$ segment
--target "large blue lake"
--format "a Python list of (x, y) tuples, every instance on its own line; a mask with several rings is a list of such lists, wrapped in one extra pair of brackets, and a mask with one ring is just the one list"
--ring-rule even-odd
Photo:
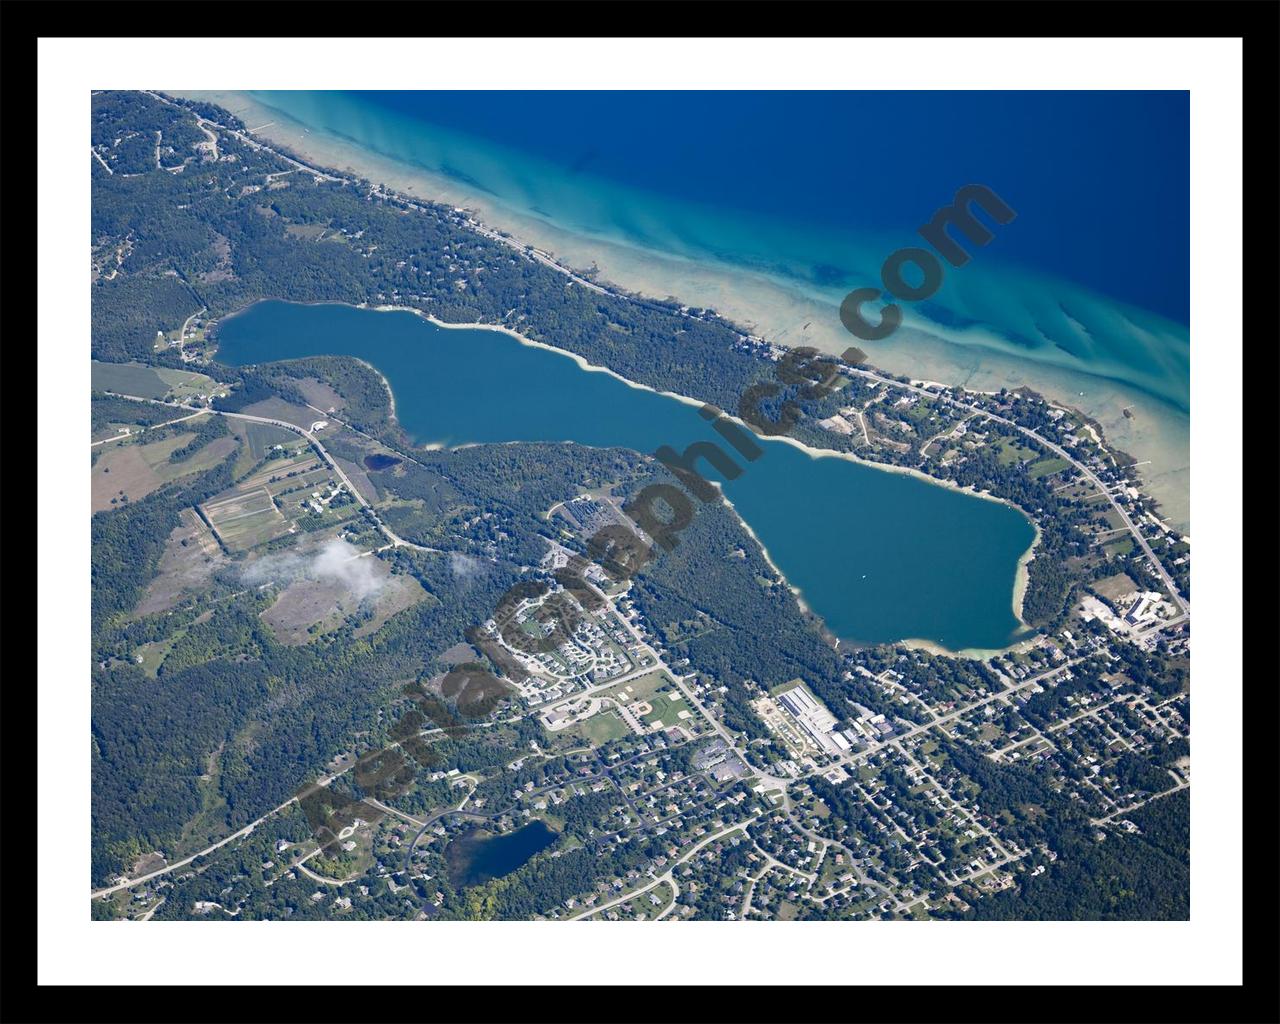
[[(1000, 648), (1022, 629), (1012, 610), (1017, 562), (1034, 540), (1034, 529), (1018, 510), (916, 478), (834, 457), (814, 457), (787, 443), (761, 438), (762, 455), (727, 482), (701, 461), (702, 472), (716, 481), (790, 583), (836, 635), (859, 644), (921, 638), (954, 650)], [(696, 441), (710, 440), (731, 451), (694, 406), (625, 383), (607, 373), (584, 370), (567, 355), (523, 344), (507, 334), (482, 328), (443, 329), (407, 312), (381, 312), (338, 305), (305, 305), (264, 301), (220, 324), (219, 359), (233, 366), (318, 355), (355, 355), (377, 367), (392, 385), (399, 421), (415, 441), (453, 446), (475, 442), (568, 441), (599, 447), (621, 446), (647, 454), (666, 444), (680, 451)]]
[(908, 308), (909, 323), (946, 336), (963, 366), (992, 349), (1021, 361), (1069, 369), (1132, 386), (1185, 414), (1189, 406), (1189, 93), (1169, 91), (539, 91), (464, 90), (446, 92), (255, 91), (254, 101), (305, 126), (312, 136), (339, 139), (408, 168), (420, 168), (580, 238), (597, 238), (699, 264), (710, 261), (758, 274), (835, 308), (849, 288), (878, 283), (882, 259), (901, 245), (920, 244), (915, 230), (964, 183), (980, 182), (995, 190), (1019, 215), (962, 273), (948, 273), (935, 298)]

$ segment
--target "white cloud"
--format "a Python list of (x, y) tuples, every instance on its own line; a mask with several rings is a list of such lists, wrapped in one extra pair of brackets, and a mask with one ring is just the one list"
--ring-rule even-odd
[(343, 540), (334, 538), (316, 550), (307, 553), (287, 552), (265, 556), (246, 567), (242, 574), (243, 581), (252, 585), (274, 583), (283, 586), (301, 579), (338, 583), (351, 595), (360, 601), (376, 598), (387, 582), (387, 576), (378, 574), (378, 562), (371, 556), (363, 556), (359, 549)]
[(458, 579), (463, 580), (469, 579), (481, 573), (484, 568), (484, 564), (480, 559), (458, 552), (450, 552), (449, 557), (451, 570)]

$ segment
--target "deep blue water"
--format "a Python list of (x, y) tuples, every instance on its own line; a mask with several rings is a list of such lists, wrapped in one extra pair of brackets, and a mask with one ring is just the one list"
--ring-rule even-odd
[[(990, 352), (1124, 383), (1185, 414), (1189, 406), (1189, 99), (1183, 92), (462, 92), (255, 92), (253, 98), (324, 134), (480, 191), (500, 204), (584, 238), (623, 244), (635, 250), (762, 274), (828, 309), (834, 327), (840, 298), (853, 287), (879, 286), (881, 263), (896, 248), (923, 244), (915, 232), (966, 183), (988, 185), (1018, 213), (962, 268), (947, 267), (941, 290), (927, 303), (905, 304), (906, 323), (946, 337), (962, 367)], [(910, 345), (904, 333), (879, 345)]]
[[(752, 462), (736, 459), (742, 474), (728, 481), (701, 460), (698, 469), (717, 482), (791, 584), (838, 637), (873, 644), (910, 638), (934, 641), (952, 650), (1000, 648), (1021, 628), (1011, 609), (1017, 561), (1034, 540), (1034, 529), (1018, 510), (913, 477), (834, 457), (815, 458), (783, 441), (764, 439), (764, 454)], [(714, 441), (727, 453), (733, 452), (691, 404), (628, 385), (607, 373), (585, 371), (563, 354), (524, 345), (507, 334), (479, 328), (442, 329), (408, 312), (376, 312), (338, 305), (302, 305), (267, 301), (220, 323), (218, 359), (234, 366), (315, 355), (354, 355), (369, 361), (389, 379), (402, 427), (419, 442), (447, 444), (512, 441), (572, 441), (597, 447), (620, 446), (648, 454), (667, 444), (680, 453), (696, 441)], [(678, 547), (661, 558), (682, 557)]]
[(1185, 92), (1028, 91), (952, 92), (571, 91), (411, 92), (354, 92), (360, 103), (538, 155), (572, 178), (588, 174), (678, 199), (831, 228), (910, 235), (964, 183), (987, 183), (1022, 215), (1016, 227), (999, 233), (999, 258), (1050, 273), (1187, 324), (1189, 305), (1189, 94)]
[(463, 887), (476, 885), (510, 874), (539, 852), (552, 844), (559, 835), (541, 820), (534, 820), (514, 832), (498, 835), (493, 835), (476, 830), (459, 837), (450, 844), (445, 853), (450, 881), (456, 886)]

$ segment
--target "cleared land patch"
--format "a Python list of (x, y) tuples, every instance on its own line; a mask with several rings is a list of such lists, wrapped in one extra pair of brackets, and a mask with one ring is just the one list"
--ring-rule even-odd
[(143, 398), (160, 399), (169, 396), (174, 400), (182, 401), (196, 396), (225, 394), (228, 389), (203, 373), (166, 367), (154, 367), (137, 363), (111, 363), (92, 361), (91, 366), (91, 386), (94, 391), (104, 391), (137, 396)]
[(568, 734), (578, 734), (594, 745), (599, 745), (631, 734), (631, 730), (614, 709), (599, 713), (567, 730)]
[(135, 662), (150, 678), (155, 678), (159, 668), (163, 661), (182, 634), (178, 633), (158, 641), (145, 644), (139, 647), (135, 653)]
[(242, 410), (244, 414), (291, 423), (303, 429), (309, 429), (311, 424), (323, 418), (320, 414), (303, 406), (295, 405), (277, 397), (273, 397), (250, 404)]
[(185, 460), (175, 463), (169, 461), (169, 454), (190, 442), (196, 435), (184, 431), (173, 436), (145, 444), (138, 440), (126, 440), (107, 446), (91, 469), (91, 508), (96, 512), (140, 499), (168, 482), (189, 474), (211, 468), (230, 455), (238, 443), (234, 437), (216, 439)]
[[(108, 509), (126, 500), (137, 500), (157, 489), (163, 482), (141, 450), (141, 445), (127, 445), (104, 452), (92, 469), (91, 506), (94, 512)], [(176, 443), (170, 443), (165, 454), (184, 443), (183, 436), (188, 440), (195, 435), (180, 435)]]
[(1035, 480), (1060, 472), (1070, 465), (1067, 461), (1057, 456), (1046, 456), (1033, 463), (1028, 469), (1028, 475)]
[(680, 725), (686, 725), (688, 720), (692, 718), (692, 711), (682, 697), (673, 691), (655, 694), (648, 702), (651, 710), (642, 717), (646, 724), (660, 723), (664, 728)]
[(214, 531), (228, 550), (245, 550), (290, 532), (290, 525), (264, 486), (258, 489), (207, 502), (200, 509)]
[(391, 577), (386, 587), (376, 602), (373, 611), (373, 616), (354, 631), (354, 636), (361, 637), (373, 634), (394, 615), (415, 605), (429, 596), (415, 578), (408, 576), (400, 575)]
[(232, 489), (222, 493), (201, 506), (201, 511), (222, 543), (229, 551), (245, 551), (289, 534), (317, 534), (347, 522), (360, 513), (358, 499), (338, 480), (310, 446), (294, 438), (293, 447), (281, 451), (269, 450), (271, 457), (259, 463)]
[(309, 446), (291, 455), (283, 456), (269, 460), (238, 484), (241, 488), (248, 489), (274, 485), (281, 481), (293, 479), (320, 467), (322, 463)]
[(278, 445), (287, 448), (302, 441), (295, 433), (282, 427), (232, 418), (228, 418), (228, 425), (233, 434), (240, 438), (244, 444), (235, 469), (235, 475), (239, 477), (248, 472)]
[(337, 412), (343, 410), (346, 401), (328, 384), (316, 378), (298, 378), (293, 383), (302, 394), (309, 404), (321, 410)]
[(389, 564), (373, 556), (355, 557), (352, 548), (333, 548), (327, 545), (312, 545), (284, 556), (266, 556), (260, 571), (269, 575), (278, 574), (287, 582), (272, 605), (260, 615), (280, 643), (296, 646), (340, 627), (349, 619), (358, 624), (354, 635), (363, 636), (373, 634), (392, 616), (428, 598), (426, 592), (413, 577), (392, 574)]
[(1135, 595), (1139, 589), (1136, 583), (1125, 573), (1118, 573), (1098, 581), (1091, 586), (1094, 591), (1114, 606), (1118, 606)]
[(291, 646), (304, 644), (314, 635), (336, 629), (346, 617), (343, 601), (345, 590), (340, 583), (333, 581), (300, 580), (291, 584), (282, 591), (272, 606), (261, 614), (261, 619), (269, 625), (278, 642)]
[(169, 385), (160, 378), (153, 367), (134, 363), (107, 363), (92, 361), (91, 366), (91, 387), (96, 391), (107, 391), (147, 398), (159, 398), (169, 392)]
[(226, 564), (227, 560), (213, 534), (193, 509), (184, 509), (179, 514), (181, 524), (172, 531), (160, 560), (157, 576), (152, 580), (135, 612), (138, 617), (166, 610), (174, 606), (183, 593), (199, 590), (206, 585), (214, 571)]
[(612, 698), (624, 704), (629, 704), (639, 701), (648, 701), (661, 690), (674, 684), (666, 672), (656, 671), (600, 692), (599, 696)]
[(1135, 547), (1132, 537), (1125, 536), (1103, 546), (1108, 558), (1120, 557), (1127, 555), (1133, 551)]
[(165, 383), (175, 400), (181, 401), (193, 397), (214, 395), (218, 396), (227, 394), (229, 389), (205, 374), (193, 371), (166, 367), (157, 367), (154, 371), (161, 381)]
[(997, 451), (997, 459), (1002, 466), (1007, 466), (1017, 462), (1028, 462), (1037, 457), (1037, 452), (1030, 448), (1018, 442), (1008, 438), (999, 438), (996, 443)]

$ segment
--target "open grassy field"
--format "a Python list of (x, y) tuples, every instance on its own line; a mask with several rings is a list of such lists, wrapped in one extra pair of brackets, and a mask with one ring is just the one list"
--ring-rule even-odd
[(334, 461), (369, 504), (376, 504), (381, 499), (377, 488), (370, 479), (366, 471), (366, 467), (332, 455)]
[(1118, 539), (1109, 543), (1104, 546), (1104, 550), (1109, 558), (1126, 555), (1132, 552), (1135, 546), (1132, 537), (1128, 535), (1124, 535)]
[[(262, 618), (278, 641), (287, 645), (296, 646), (340, 627), (350, 615), (358, 611), (362, 604), (337, 580), (298, 580), (283, 590), (273, 605), (262, 613)], [(372, 599), (371, 617), (357, 628), (354, 635), (365, 636), (373, 634), (391, 617), (427, 598), (427, 594), (414, 579), (398, 576), (391, 579), (376, 599)]]
[(568, 731), (581, 736), (594, 745), (600, 745), (615, 739), (628, 735), (631, 731), (615, 710), (610, 710), (595, 715), (585, 721), (574, 726)]
[(93, 361), (91, 365), (91, 386), (94, 391), (106, 391), (146, 398), (160, 399), (168, 395), (180, 401), (202, 394), (217, 394), (226, 392), (225, 388), (206, 375), (199, 372), (162, 367), (153, 367), (136, 363), (109, 363)]
[(292, 479), (318, 468), (323, 464), (308, 445), (293, 455), (272, 459), (255, 469), (251, 475), (240, 481), (239, 486), (244, 490), (277, 485), (280, 481)]
[(1059, 485), (1054, 491), (1065, 499), (1081, 500), (1090, 502), (1095, 501), (1105, 502), (1105, 496), (1090, 482), (1082, 478), (1065, 485)]
[[(303, 644), (318, 636), (331, 632), (349, 621), (356, 625), (355, 635), (361, 637), (373, 634), (393, 616), (423, 601), (437, 602), (412, 576), (392, 574), (390, 564), (375, 557), (356, 557), (341, 562), (352, 571), (339, 573), (332, 561), (306, 563), (328, 547), (331, 535), (326, 531), (319, 534), (309, 534), (289, 549), (290, 570), (276, 584), (283, 585), (272, 604), (260, 615), (279, 642), (292, 646)], [(268, 560), (281, 558), (280, 554), (270, 554)]]
[(1137, 585), (1126, 573), (1118, 573), (1098, 581), (1091, 586), (1094, 591), (1113, 605), (1116, 605), (1124, 599), (1132, 596), (1138, 589)]
[(1113, 531), (1127, 531), (1127, 527), (1117, 511), (1108, 505), (1104, 508), (1100, 509), (1098, 514), (1105, 523), (1102, 529)]
[(1028, 475), (1034, 479), (1039, 479), (1059, 472), (1070, 466), (1067, 461), (1059, 457), (1043, 457), (1028, 467)]
[(184, 433), (171, 438), (148, 445), (124, 443), (107, 447), (92, 469), (91, 486), (91, 506), (94, 512), (110, 508), (127, 500), (138, 500), (160, 487), (164, 481), (156, 467), (163, 464), (171, 452), (190, 441), (195, 435)]
[(1008, 438), (999, 438), (997, 442), (998, 449), (997, 458), (1000, 465), (1007, 466), (1017, 462), (1026, 462), (1036, 457), (1037, 453), (1032, 449)]
[(313, 241), (318, 240), (327, 229), (327, 225), (321, 224), (290, 224), (285, 227), (285, 233), (292, 237)]
[(245, 456), (248, 461), (242, 472), (257, 462), (262, 460), (270, 449), (277, 444), (287, 446), (300, 441), (298, 435), (284, 428), (237, 419), (228, 419), (228, 427), (245, 442)]
[(305, 643), (313, 637), (338, 628), (354, 607), (354, 603), (343, 602), (347, 592), (337, 580), (300, 580), (291, 584), (281, 592), (275, 603), (260, 616), (269, 625), (277, 641), (290, 646), (294, 646)]
[(262, 485), (275, 498), (294, 497), (299, 501), (318, 490), (326, 489), (333, 482), (330, 470), (318, 462), (311, 467), (283, 476), (276, 474)]
[(417, 580), (406, 574), (392, 577), (385, 590), (379, 597), (375, 605), (373, 617), (356, 629), (352, 635), (361, 637), (373, 634), (394, 615), (415, 605), (423, 600), (438, 601), (424, 590)]
[(277, 397), (272, 397), (249, 405), (243, 409), (244, 414), (287, 422), (308, 430), (311, 424), (325, 417), (304, 406), (295, 405)]
[(184, 509), (179, 515), (181, 523), (171, 533), (159, 563), (157, 575), (149, 584), (135, 612), (137, 616), (152, 614), (173, 607), (184, 593), (198, 591), (206, 585), (215, 570), (226, 564), (226, 559), (215, 537), (194, 509)]
[(107, 391), (147, 398), (162, 398), (169, 390), (169, 386), (157, 373), (153, 367), (134, 363), (108, 363), (93, 361), (91, 365), (91, 386), (94, 391)]
[(155, 678), (162, 662), (182, 634), (178, 633), (161, 640), (145, 644), (138, 648), (135, 656), (135, 660), (139, 667), (151, 678)]
[(1060, 457), (1043, 455), (1036, 449), (1009, 438), (1000, 438), (996, 441), (998, 462), (1005, 467), (1019, 462), (1026, 465), (1028, 475), (1034, 479), (1046, 477), (1068, 468), (1069, 463)]
[(659, 723), (668, 728), (677, 725), (686, 725), (693, 716), (688, 704), (675, 691), (657, 693), (647, 700), (653, 710), (643, 716), (643, 721), (648, 724)]
[(330, 386), (317, 378), (309, 377), (296, 380), (295, 385), (305, 398), (309, 404), (321, 410), (337, 412), (341, 411), (345, 405), (345, 400)]
[(200, 395), (224, 395), (228, 393), (228, 389), (203, 373), (167, 367), (156, 367), (154, 373), (166, 384), (176, 400), (182, 401)]
[(184, 431), (171, 437), (144, 444), (141, 439), (129, 439), (105, 446), (91, 470), (91, 507), (94, 512), (118, 506), (126, 500), (136, 501), (172, 480), (216, 466), (234, 451), (239, 442), (233, 437), (217, 438), (185, 460), (175, 463), (169, 461), (170, 453), (190, 442), (195, 434)]
[(609, 697), (628, 704), (637, 701), (647, 701), (660, 690), (673, 684), (666, 672), (655, 671), (623, 684), (601, 691), (600, 695)]
[(264, 487), (250, 491), (235, 493), (229, 496), (217, 498), (201, 506), (202, 512), (223, 544), (231, 551), (246, 550), (291, 531), (289, 523)]

